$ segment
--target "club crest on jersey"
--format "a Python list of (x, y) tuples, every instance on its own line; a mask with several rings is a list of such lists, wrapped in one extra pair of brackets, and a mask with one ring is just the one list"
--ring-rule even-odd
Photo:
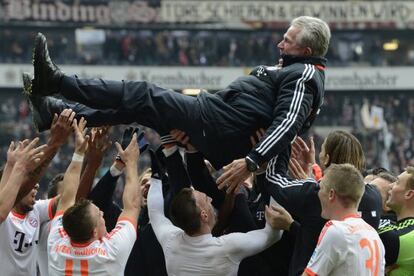
[(34, 228), (36, 228), (38, 225), (38, 220), (34, 217), (29, 217), (28, 221), (30, 225)]

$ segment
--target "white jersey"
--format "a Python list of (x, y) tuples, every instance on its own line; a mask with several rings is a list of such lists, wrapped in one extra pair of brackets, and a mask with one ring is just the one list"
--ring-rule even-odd
[(25, 215), (20, 215), (12, 211), (11, 211), (6, 219), (0, 225), (0, 274), (5, 276), (14, 275), (12, 276), (25, 275), (36, 275), (37, 248), (39, 241), (40, 229), (40, 225), (51, 218), (52, 216), (51, 208), (53, 204), (53, 199), (49, 200), (37, 200), (32, 211), (30, 211)]
[(52, 221), (48, 241), (49, 271), (49, 275), (106, 275), (111, 276), (120, 275), (124, 275), (126, 263), (136, 239), (137, 232), (134, 224), (125, 218), (119, 218), (115, 227), (111, 232), (101, 239), (88, 243), (81, 244), (72, 242), (64, 230), (62, 224), (62, 213), (59, 212)]
[(47, 242), (50, 229), (51, 221), (47, 221), (47, 222), (42, 223), (40, 227), (40, 232), (39, 243), (37, 247), (37, 262), (40, 273), (40, 276), (48, 276), (48, 261)]
[(380, 238), (376, 231), (362, 219), (356, 215), (351, 215), (341, 221), (331, 220), (326, 223), (320, 234), (317, 246), (305, 270), (310, 275), (342, 275), (375, 276), (384, 275), (385, 258), (384, 260), (385, 252), (384, 247)]
[(217, 276), (222, 275), (224, 276), (237, 275), (240, 262), (245, 258), (263, 251), (281, 238), (282, 231), (272, 229), (267, 223), (265, 228), (245, 233), (233, 233), (216, 238), (209, 234), (202, 235), (194, 237), (188, 235), (181, 229), (173, 225), (170, 220), (164, 216), (164, 210), (162, 190), (162, 185), (160, 180), (152, 179), (148, 196), (148, 209), (150, 220), (155, 234), (164, 252), (167, 273), (171, 276), (188, 276), (199, 275), (208, 276), (213, 275)]

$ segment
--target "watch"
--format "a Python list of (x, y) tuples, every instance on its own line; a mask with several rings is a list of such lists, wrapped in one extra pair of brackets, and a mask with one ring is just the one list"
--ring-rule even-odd
[(254, 162), (251, 158), (247, 156), (245, 159), (247, 166), (248, 171), (251, 172), (255, 172), (259, 169), (259, 165)]

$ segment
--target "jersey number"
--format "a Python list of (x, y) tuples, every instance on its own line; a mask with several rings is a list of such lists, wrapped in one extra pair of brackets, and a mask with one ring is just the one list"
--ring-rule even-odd
[[(65, 276), (72, 276), (73, 274), (73, 270), (74, 260), (72, 259), (66, 259), (65, 264)], [(80, 270), (81, 276), (88, 276), (89, 274), (88, 261), (86, 260), (80, 260)], [(78, 275), (80, 274), (75, 274)]]
[(371, 275), (378, 276), (380, 263), (380, 259), (379, 255), (380, 255), (378, 243), (378, 240), (370, 241), (369, 240), (365, 238), (360, 240), (359, 244), (362, 249), (367, 248), (369, 252), (369, 258), (365, 261), (365, 265), (367, 269), (371, 271)]

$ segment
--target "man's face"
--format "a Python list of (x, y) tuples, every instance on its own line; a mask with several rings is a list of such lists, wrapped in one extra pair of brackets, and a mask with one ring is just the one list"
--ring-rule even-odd
[(97, 234), (97, 238), (99, 239), (105, 236), (107, 233), (105, 225), (105, 221), (103, 217), (103, 213), (96, 205), (92, 203), (90, 206), (90, 210), (92, 214), (92, 216), (96, 222), (95, 231), (96, 229)]
[(386, 203), (386, 205), (394, 211), (398, 213), (401, 209), (403, 205), (405, 200), (405, 196), (408, 191), (406, 186), (407, 184), (407, 180), (408, 180), (410, 176), (407, 172), (404, 172), (398, 176), (398, 180), (396, 182), (392, 183), (392, 187), (390, 191), (389, 192), (389, 197)]
[(376, 177), (378, 178), (373, 179), (370, 183), (376, 186), (380, 192), (381, 193), (383, 210), (385, 212), (389, 212), (391, 209), (387, 206), (387, 202), (389, 195), (389, 193), (392, 187), (393, 183), (391, 183), (388, 181), (380, 177)]
[(303, 47), (302, 47), (297, 43), (299, 35), (301, 31), (302, 30), (298, 28), (299, 27), (291, 26), (283, 36), (283, 40), (279, 42), (277, 46), (280, 50), (280, 54), (302, 56), (304, 56), (308, 54), (306, 54), (307, 48)]
[(214, 210), (214, 208), (211, 203), (212, 201), (213, 200), (204, 193), (194, 190), (193, 194), (194, 194), (195, 199), (197, 205), (200, 209), (202, 213), (204, 211), (207, 215), (207, 221), (211, 229), (213, 228), (216, 222), (216, 214)]
[(39, 188), (39, 184), (36, 184), (30, 192), (23, 198), (21, 200), (17, 205), (17, 207), (21, 210), (26, 213), (32, 210), (33, 210), (36, 200), (35, 198), (37, 194)]
[(327, 179), (326, 177), (322, 179), (320, 183), (320, 188), (318, 192), (318, 196), (321, 204), (321, 209), (322, 209), (321, 213), (321, 217), (325, 219), (330, 219), (330, 212), (329, 214), (330, 207), (329, 192), (327, 187), (326, 186), (325, 182)]

